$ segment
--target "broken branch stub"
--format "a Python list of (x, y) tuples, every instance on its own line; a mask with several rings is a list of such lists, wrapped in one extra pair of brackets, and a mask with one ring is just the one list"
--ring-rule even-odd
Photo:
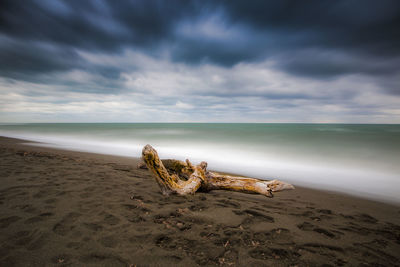
[(294, 189), (293, 185), (277, 180), (267, 181), (254, 178), (232, 176), (214, 172), (210, 172), (206, 170), (207, 166), (207, 162), (203, 162), (195, 166), (191, 164), (189, 160), (185, 162), (177, 160), (165, 160), (161, 161), (155, 149), (150, 145), (146, 145), (142, 151), (142, 157), (146, 166), (151, 172), (156, 179), (164, 195), (168, 195), (174, 193), (181, 195), (193, 194), (200, 189), (201, 191), (220, 190), (225, 190), (264, 195), (268, 197), (273, 197), (272, 192)]

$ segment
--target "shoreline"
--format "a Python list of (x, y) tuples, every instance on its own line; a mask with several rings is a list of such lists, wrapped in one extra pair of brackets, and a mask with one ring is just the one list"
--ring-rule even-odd
[(251, 266), (274, 265), (317, 265), (325, 263), (336, 265), (382, 264), (395, 266), (399, 260), (397, 252), (400, 248), (400, 206), (329, 191), (305, 188), (295, 185), (297, 189), (277, 193), (272, 200), (262, 196), (223, 191), (214, 191), (186, 197), (172, 196), (167, 198), (162, 196), (156, 183), (147, 170), (136, 170), (137, 158), (71, 151), (24, 144), (31, 141), (0, 137), (2, 183), (0, 189), (1, 214), (0, 219), (1, 244), (0, 265), (11, 266), (25, 265), (30, 266), (44, 265), (127, 266), (134, 263), (138, 266), (189, 265), (247, 265)]
[[(147, 127), (134, 124), (116, 127), (104, 124), (93, 127), (89, 124), (77, 125), (61, 134), (66, 125), (49, 124), (48, 126), (33, 124), (6, 129), (0, 135), (39, 142), (42, 146), (49, 146), (62, 149), (140, 158), (143, 146), (148, 143), (154, 145), (161, 157), (184, 160), (188, 158), (195, 162), (207, 161), (209, 168), (217, 171), (241, 174), (245, 176), (271, 180), (275, 178), (306, 187), (321, 190), (333, 191), (393, 204), (400, 204), (400, 199), (397, 188), (400, 188), (399, 169), (396, 159), (400, 157), (399, 151), (396, 147), (399, 141), (389, 129), (379, 127), (366, 130), (353, 131), (351, 127), (341, 129), (318, 127), (306, 127), (287, 132), (290, 128), (285, 130), (265, 127), (258, 132), (257, 128), (243, 129), (237, 126), (232, 128), (232, 133), (223, 140), (223, 127), (192, 129), (188, 126), (174, 127), (172, 125), (161, 127), (154, 125)], [(210, 140), (204, 143), (206, 139), (200, 135), (203, 130), (210, 130)], [(303, 139), (305, 133), (316, 138)], [(391, 150), (383, 140), (389, 140)], [(241, 142), (240, 135), (246, 133), (245, 137)], [(279, 134), (274, 137), (273, 133), (278, 130)], [(358, 138), (360, 133), (363, 137), (359, 140), (353, 138)], [(281, 133), (283, 139), (277, 138)], [(339, 134), (343, 130), (345, 135)], [(146, 136), (147, 130), (150, 135)]]
[[(68, 149), (53, 147), (45, 143), (22, 139), (9, 137), (0, 136), (0, 145), (7, 146), (24, 150), (36, 152), (50, 152), (59, 153), (67, 155), (78, 156), (85, 158), (93, 158), (103, 160), (107, 162), (110, 161), (116, 163), (122, 163), (135, 167), (141, 159), (137, 157), (115, 155), (113, 154), (106, 154), (91, 152), (72, 150), (74, 149)], [(333, 189), (331, 190), (324, 188), (303, 186), (294, 183), (293, 185), (300, 190), (309, 190), (313, 193), (320, 192), (321, 196), (325, 194), (338, 195), (351, 198), (370, 201), (379, 205), (380, 204), (390, 205), (396, 207), (400, 207), (400, 203), (393, 200), (385, 199), (374, 196), (372, 197), (363, 196), (361, 193), (357, 194), (353, 194)], [(247, 176), (239, 173), (216, 170), (211, 170), (236, 176)], [(259, 179), (261, 177), (253, 177)], [(286, 181), (283, 178), (282, 181)]]

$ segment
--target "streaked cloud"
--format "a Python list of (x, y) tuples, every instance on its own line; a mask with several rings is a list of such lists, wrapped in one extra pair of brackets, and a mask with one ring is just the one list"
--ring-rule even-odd
[(0, 121), (191, 121), (284, 122), (366, 122), (400, 123), (400, 40), (397, 33), (400, 17), (400, 4), (396, 1), (311, 1), (307, 4), (289, 1), (108, 1), (16, 1), (2, 1), (0, 8)]

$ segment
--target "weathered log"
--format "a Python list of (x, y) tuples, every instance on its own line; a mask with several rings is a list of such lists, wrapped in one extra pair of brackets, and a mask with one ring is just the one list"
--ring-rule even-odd
[(210, 172), (206, 170), (207, 166), (207, 162), (201, 162), (199, 165), (193, 166), (188, 159), (186, 162), (175, 160), (165, 160), (161, 161), (155, 149), (151, 145), (146, 145), (142, 151), (142, 157), (146, 166), (152, 173), (159, 185), (163, 194), (168, 195), (174, 193), (181, 195), (193, 194), (200, 189), (201, 191), (220, 190), (226, 190), (257, 194), (261, 194), (269, 197), (273, 196), (272, 192), (294, 189), (293, 185), (277, 180), (267, 181), (254, 178), (233, 176), (215, 172)]
[(171, 193), (176, 193), (182, 195), (192, 194), (196, 192), (199, 188), (201, 186), (201, 182), (204, 178), (204, 174), (205, 168), (204, 169), (200, 166), (193, 166), (190, 164), (182, 165), (186, 167), (183, 167), (180, 172), (190, 174), (189, 179), (185, 180), (179, 179), (178, 175), (174, 174), (170, 175), (166, 168), (165, 168), (156, 151), (156, 150), (149, 145), (146, 145), (143, 149), (142, 153), (143, 159), (146, 164), (148, 168), (154, 175), (160, 187), (163, 194), (168, 195)]

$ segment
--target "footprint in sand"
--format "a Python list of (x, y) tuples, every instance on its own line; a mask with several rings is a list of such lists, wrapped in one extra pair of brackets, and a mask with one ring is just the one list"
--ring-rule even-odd
[(249, 251), (249, 254), (252, 258), (264, 260), (272, 259), (277, 260), (275, 259), (286, 260), (294, 261), (297, 260), (300, 256), (300, 254), (294, 251), (289, 250), (285, 249), (269, 247), (260, 247)]
[(118, 240), (112, 236), (108, 236), (104, 237), (99, 240), (101, 244), (105, 247), (111, 248), (115, 248), (118, 244)]
[(9, 226), (11, 224), (21, 219), (21, 217), (17, 216), (12, 216), (8, 217), (0, 219), (0, 228), (5, 228)]
[(116, 225), (120, 223), (120, 219), (117, 217), (111, 214), (105, 214), (103, 222), (109, 225)]
[(333, 215), (333, 212), (331, 210), (327, 209), (320, 209), (316, 211), (322, 214), (329, 215)]
[(291, 233), (288, 229), (284, 228), (276, 228), (269, 231), (257, 232), (256, 232), (251, 236), (247, 239), (247, 243), (251, 245), (258, 243), (262, 245), (262, 244), (266, 244), (271, 242), (275, 244), (287, 244), (292, 242), (293, 235)]
[(200, 212), (205, 210), (209, 208), (208, 207), (206, 204), (202, 203), (198, 203), (193, 205), (192, 205), (188, 208), (192, 211), (196, 212)]
[(47, 193), (49, 192), (42, 190), (37, 193), (33, 195), (33, 198), (41, 198), (49, 194)]
[(83, 223), (83, 226), (92, 231), (95, 232), (101, 231), (103, 228), (100, 224), (94, 223)]
[(262, 221), (272, 223), (275, 221), (273, 217), (266, 215), (258, 211), (253, 210), (249, 209), (245, 209), (247, 210), (233, 210), (233, 212), (237, 215), (241, 216), (242, 215), (247, 215), (248, 217), (243, 220), (242, 224), (250, 224), (254, 222), (254, 220)]
[(129, 266), (128, 262), (122, 258), (116, 255), (105, 253), (94, 253), (83, 256), (79, 259), (81, 263), (87, 264), (91, 264), (95, 266), (114, 266), (119, 267), (117, 266), (122, 266), (124, 267)]
[(130, 214), (132, 215), (128, 215), (124, 217), (130, 222), (135, 223), (139, 223), (144, 222), (147, 220), (143, 217), (135, 214)]
[(356, 217), (357, 220), (362, 222), (367, 223), (374, 224), (378, 222), (379, 221), (375, 218), (367, 214), (358, 214), (353, 216)]
[(81, 248), (82, 244), (81, 242), (70, 242), (65, 246), (68, 248), (75, 249), (77, 250)]
[(306, 243), (300, 246), (301, 249), (309, 251), (313, 253), (317, 253), (320, 254), (328, 252), (338, 252), (343, 253), (345, 252), (343, 248), (337, 246), (321, 244), (319, 243)]
[[(197, 264), (202, 265), (215, 265), (216, 258), (220, 255), (224, 255), (224, 252), (228, 251), (222, 246), (217, 247), (213, 246), (210, 246), (203, 242), (198, 240), (193, 240), (185, 238), (173, 238), (163, 234), (162, 234), (155, 237), (154, 242), (156, 246), (168, 251), (181, 251), (188, 255), (191, 255), (191, 257)], [(231, 257), (236, 258), (236, 254), (233, 249), (229, 249), (233, 253), (230, 255), (226, 254), (227, 257)]]
[(38, 230), (33, 230), (35, 231), (20, 231), (13, 235), (9, 240), (10, 243), (12, 243), (17, 246), (22, 246), (26, 247), (26, 249), (30, 250), (34, 250), (41, 249), (48, 242), (49, 234), (47, 233), (42, 232)]
[(81, 198), (86, 199), (92, 196), (92, 194), (90, 193), (84, 192), (86, 193), (82, 193), (78, 196)]
[(49, 204), (53, 204), (57, 202), (58, 200), (54, 198), (52, 198), (45, 200), (44, 203)]
[(69, 232), (75, 228), (74, 222), (82, 215), (79, 213), (72, 212), (67, 215), (58, 223), (54, 225), (53, 230), (55, 233), (63, 236), (68, 234)]
[(335, 232), (327, 230), (314, 225), (308, 222), (304, 222), (301, 224), (297, 225), (298, 228), (304, 231), (313, 231), (315, 232), (323, 235), (330, 238), (340, 238), (340, 236), (338, 235), (344, 234), (338, 231), (333, 231)]
[(240, 209), (241, 207), (241, 205), (237, 202), (224, 199), (220, 200), (217, 200), (218, 203), (216, 204), (217, 206), (226, 207), (230, 207)]
[[(147, 242), (151, 237), (151, 234), (146, 233), (146, 234), (133, 235), (133, 236), (129, 238), (129, 242), (137, 244), (138, 242), (139, 244)], [(146, 229), (142, 229), (142, 231), (140, 231), (144, 233), (149, 231)]]
[(54, 214), (50, 212), (46, 212), (44, 213), (43, 213), (37, 216), (33, 217), (30, 218), (24, 221), (24, 224), (31, 224), (46, 220), (50, 217), (54, 215)]
[(177, 247), (177, 243), (178, 241), (172, 238), (162, 234), (156, 237), (154, 241), (155, 245), (161, 248), (168, 250), (173, 250)]

